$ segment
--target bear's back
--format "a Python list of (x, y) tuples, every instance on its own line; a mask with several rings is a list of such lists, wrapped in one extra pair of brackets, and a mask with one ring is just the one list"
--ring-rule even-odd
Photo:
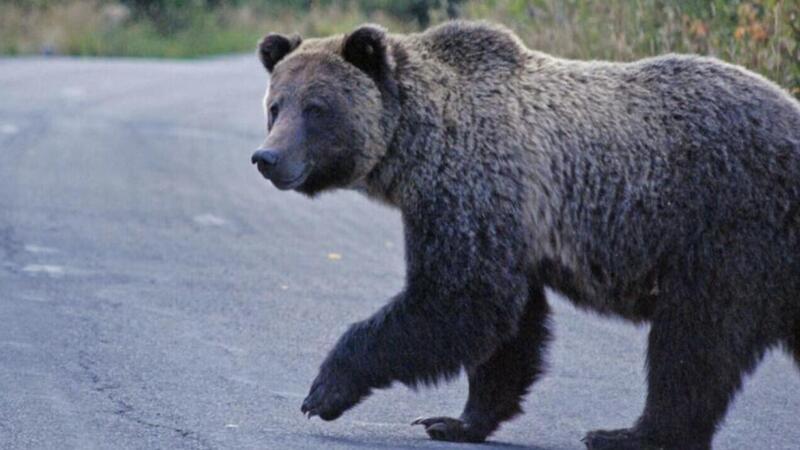
[(520, 68), (525, 64), (528, 51), (514, 33), (507, 29), (497, 25), (481, 22), (451, 21), (439, 26), (432, 28), (418, 36), (424, 48), (434, 56), (439, 64), (447, 65), (452, 70), (462, 75), (473, 75), (477, 73), (513, 71)]

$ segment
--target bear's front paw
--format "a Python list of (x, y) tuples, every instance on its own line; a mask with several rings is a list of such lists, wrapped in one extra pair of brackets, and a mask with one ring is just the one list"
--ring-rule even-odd
[(353, 377), (342, 371), (335, 371), (322, 369), (314, 381), (308, 395), (302, 404), (301, 411), (309, 417), (318, 416), (322, 419), (328, 421), (334, 420), (341, 416), (344, 412), (354, 406), (369, 393), (369, 389), (360, 386), (354, 382)]
[(448, 417), (432, 417), (430, 418), (419, 418), (413, 421), (411, 425), (423, 425), (430, 438), (434, 440), (454, 442), (465, 442), (476, 443), (483, 442), (488, 434), (479, 431), (462, 420)]

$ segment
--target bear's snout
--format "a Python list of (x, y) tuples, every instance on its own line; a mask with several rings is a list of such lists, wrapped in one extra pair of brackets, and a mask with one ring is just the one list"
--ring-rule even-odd
[(254, 164), (258, 164), (260, 162), (268, 166), (274, 166), (278, 162), (279, 156), (277, 151), (268, 149), (257, 149), (253, 154), (250, 161)]
[(264, 177), (274, 182), (274, 178), (279, 175), (276, 174), (276, 167), (280, 159), (280, 155), (278, 151), (270, 149), (262, 149), (255, 150), (251, 158), (251, 162), (257, 166), (258, 170), (262, 175)]
[(269, 149), (258, 149), (253, 154), (251, 158), (251, 162), (256, 165), (259, 171), (265, 178), (269, 180), (278, 188), (282, 190), (293, 189), (302, 184), (309, 173), (309, 168), (303, 161), (289, 155), (284, 155), (285, 152)]

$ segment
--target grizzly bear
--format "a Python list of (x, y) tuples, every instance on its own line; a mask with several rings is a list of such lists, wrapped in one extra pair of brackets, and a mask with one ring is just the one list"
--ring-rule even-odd
[(259, 56), (270, 76), (266, 105), (268, 138), (251, 160), (276, 187), (313, 195), (336, 188), (354, 188), (402, 212), (407, 264), (405, 288), (369, 319), (352, 325), (325, 359), (301, 409), (305, 414), (332, 421), (376, 390), (398, 382), (413, 386), (455, 377), (463, 367), (469, 380), (469, 397), (460, 418), (435, 417), (417, 420), (434, 440), (481, 442), (503, 423), (521, 412), (520, 401), (543, 371), (543, 357), (549, 337), (545, 285), (565, 294), (579, 307), (651, 325), (647, 353), (648, 390), (644, 412), (630, 429), (591, 432), (583, 439), (588, 449), (709, 449), (716, 428), (747, 373), (752, 371), (770, 347), (782, 346), (797, 358), (800, 353), (800, 104), (774, 84), (745, 69), (707, 57), (668, 55), (627, 63), (566, 60), (528, 49), (507, 29), (483, 23), (451, 22), (418, 34), (395, 35), (368, 24), (344, 36), (303, 41), (299, 36), (267, 35), (259, 45)]

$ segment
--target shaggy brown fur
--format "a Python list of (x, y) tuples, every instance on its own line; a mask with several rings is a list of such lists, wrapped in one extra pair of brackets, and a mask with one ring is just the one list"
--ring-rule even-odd
[(396, 381), (412, 385), (453, 377), (464, 367), (471, 382), (469, 400), (459, 420), (442, 417), (418, 420), (435, 440), (480, 441), (520, 411), (519, 402), (542, 370), (549, 312), (542, 289), (546, 284), (567, 294), (578, 306), (652, 325), (647, 359), (649, 389), (644, 413), (632, 429), (589, 433), (585, 440), (589, 449), (630, 448), (707, 449), (732, 397), (769, 347), (784, 343), (798, 352), (800, 321), (800, 105), (777, 86), (747, 70), (705, 57), (670, 55), (628, 63), (570, 61), (529, 50), (509, 31), (492, 25), (456, 22), (413, 35), (388, 35), (379, 27), (365, 26), (346, 36), (304, 41), (271, 34), (261, 43), (260, 56), (273, 77), (266, 102), (270, 132), (264, 147), (253, 155), (253, 163), (279, 187), (313, 194), (335, 187), (356, 188), (401, 210), (406, 234), (407, 286), (371, 319), (353, 325), (327, 357), (301, 409), (330, 421), (371, 393)]

